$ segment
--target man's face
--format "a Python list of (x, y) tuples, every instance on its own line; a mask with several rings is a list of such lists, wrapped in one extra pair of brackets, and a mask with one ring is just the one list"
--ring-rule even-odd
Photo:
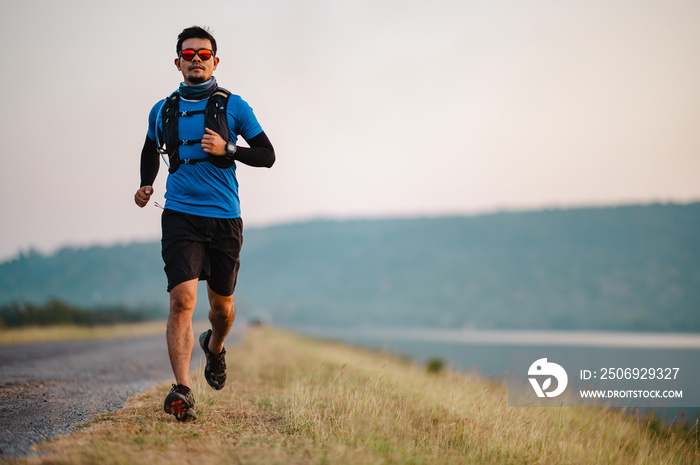
[[(178, 70), (182, 72), (185, 84), (194, 85), (202, 83), (210, 79), (219, 62), (219, 58), (213, 56), (207, 60), (202, 60), (198, 54), (195, 54), (191, 61), (186, 60), (180, 56), (175, 59), (175, 64)], [(182, 50), (199, 50), (204, 49), (211, 50), (212, 46), (209, 39), (191, 38), (182, 42)]]

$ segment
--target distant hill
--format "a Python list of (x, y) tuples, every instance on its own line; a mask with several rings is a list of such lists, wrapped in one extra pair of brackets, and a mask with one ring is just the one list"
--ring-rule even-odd
[[(246, 229), (236, 301), (241, 316), (269, 315), (278, 324), (362, 325), (495, 328), (700, 331), (700, 203), (685, 205), (659, 205), (501, 213), (468, 217), (335, 221), (318, 221)], [(167, 298), (158, 242), (64, 250), (46, 257), (32, 252), (0, 265), (0, 304), (11, 300), (42, 301), (55, 297), (81, 306), (118, 304), (133, 308), (143, 307), (167, 309)]]

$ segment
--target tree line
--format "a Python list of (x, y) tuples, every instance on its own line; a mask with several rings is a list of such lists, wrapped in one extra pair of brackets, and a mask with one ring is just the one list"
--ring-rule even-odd
[(78, 307), (57, 299), (52, 299), (43, 304), (36, 304), (16, 301), (0, 306), (0, 328), (14, 328), (32, 326), (70, 325), (86, 326), (107, 325), (120, 323), (144, 321), (150, 318), (149, 312), (132, 310), (118, 306), (87, 309)]

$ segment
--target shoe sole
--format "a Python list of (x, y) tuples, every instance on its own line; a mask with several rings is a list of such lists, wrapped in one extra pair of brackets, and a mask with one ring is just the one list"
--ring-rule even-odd
[(187, 406), (187, 404), (183, 401), (178, 399), (165, 405), (164, 409), (166, 413), (174, 415), (178, 421), (183, 422), (187, 422), (196, 420), (197, 416), (193, 408)]

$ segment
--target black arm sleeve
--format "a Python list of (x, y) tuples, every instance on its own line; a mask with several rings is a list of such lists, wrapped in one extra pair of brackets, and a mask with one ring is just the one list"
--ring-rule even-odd
[(249, 144), (250, 148), (242, 147), (237, 147), (236, 153), (234, 155), (235, 160), (239, 161), (247, 165), (255, 167), (265, 167), (269, 168), (273, 166), (276, 158), (273, 146), (264, 132), (246, 141)]
[(160, 164), (159, 154), (157, 150), (157, 143), (147, 136), (141, 154), (140, 171), (141, 181), (140, 187), (152, 185), (155, 180), (159, 170)]

